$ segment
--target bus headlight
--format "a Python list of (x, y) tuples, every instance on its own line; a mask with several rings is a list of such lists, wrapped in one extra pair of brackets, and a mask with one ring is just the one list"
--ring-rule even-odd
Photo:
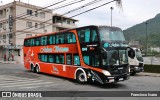
[(102, 70), (102, 73), (106, 76), (111, 76), (110, 72), (106, 71), (107, 70)]
[(130, 74), (130, 65), (128, 69), (128, 70)]

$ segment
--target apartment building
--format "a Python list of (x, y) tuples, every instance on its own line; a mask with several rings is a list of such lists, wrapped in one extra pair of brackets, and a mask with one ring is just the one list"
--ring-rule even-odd
[[(53, 16), (52, 10), (48, 9), (42, 9), (42, 7), (40, 7), (33, 5), (17, 1), (15, 1), (8, 4), (1, 6), (0, 7), (0, 57), (1, 59), (0, 60), (13, 60), (17, 62), (23, 62), (23, 42), (24, 38), (41, 34), (54, 31), (53, 32), (61, 30), (68, 29), (76, 27), (75, 22), (78, 21), (74, 19), (70, 19), (64, 16), (62, 17), (61, 15), (55, 14)], [(59, 23), (59, 20), (56, 18), (60, 18), (63, 19), (63, 22)], [(69, 22), (66, 21), (71, 21)]]
[(53, 19), (52, 17), (53, 21), (53, 32), (55, 32), (67, 29), (75, 28), (78, 26), (74, 23), (78, 22), (78, 20), (71, 18), (69, 18), (69, 17), (58, 14), (53, 14)]
[[(0, 52), (1, 58), (3, 58), (5, 60), (14, 60), (18, 62), (22, 62), (23, 60), (23, 51), (22, 49), (23, 45), (23, 41), (25, 37), (27, 37), (37, 35), (45, 32), (51, 32), (52, 30), (52, 20), (51, 20), (48, 19), (52, 19), (52, 11), (48, 9), (45, 9), (37, 11), (37, 10), (43, 8), (41, 7), (40, 7), (25, 3), (17, 1), (15, 1), (8, 4), (4, 5), (0, 7), (0, 38), (1, 36), (0, 43)], [(49, 20), (48, 22), (42, 23), (47, 20)], [(44, 26), (49, 26), (47, 27)], [(50, 23), (50, 27), (49, 25)]]

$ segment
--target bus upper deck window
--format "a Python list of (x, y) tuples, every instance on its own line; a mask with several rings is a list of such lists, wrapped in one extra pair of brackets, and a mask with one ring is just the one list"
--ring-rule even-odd
[(78, 33), (79, 38), (80, 42), (90, 42), (90, 29), (86, 29), (84, 30), (80, 30)]

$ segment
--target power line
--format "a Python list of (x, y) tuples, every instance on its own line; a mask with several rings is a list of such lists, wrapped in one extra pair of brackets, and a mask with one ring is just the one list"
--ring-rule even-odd
[(82, 14), (86, 13), (93, 10), (106, 5), (115, 1), (117, 0), (113, 0), (111, 1), (101, 5), (88, 10), (75, 15), (70, 17), (71, 18), (75, 17)]
[(93, 0), (93, 1), (86, 3), (86, 4), (76, 8), (65, 13), (62, 15), (66, 15), (67, 14), (75, 11), (83, 8), (96, 3), (101, 1), (103, 0)]
[[(113, 2), (117, 0), (114, 0), (93, 8), (73, 16), (69, 18), (73, 18), (74, 17), (98, 8)], [(31, 32), (42, 28), (41, 27), (34, 30), (31, 30)], [(15, 36), (21, 35), (19, 35), (24, 33), (20, 33), (15, 35)], [(44, 26), (47, 27), (50, 26), (50, 25)], [(47, 21), (52, 20), (52, 19), (47, 20)], [(29, 28), (23, 30), (31, 29)], [(46, 21), (42, 23), (45, 23)], [(52, 25), (52, 24), (51, 25)]]
[[(57, 2), (45, 7), (39, 9), (34, 12), (38, 11), (37, 12), (50, 7), (61, 3), (66, 1), (68, 0), (64, 0)], [(16, 17), (15, 20), (19, 18), (27, 15), (26, 13), (28, 12), (22, 13), (26, 15), (19, 16), (21, 17)], [(26, 16), (25, 18), (27, 18)]]
[[(86, 0), (78, 0), (80, 1), (76, 0), (76, 3), (75, 0), (72, 1), (65, 5), (62, 5), (58, 7), (51, 9), (55, 11), (56, 10), (69, 6), (80, 2), (84, 1)], [(28, 16), (31, 18), (36, 17), (34, 16)], [(17, 22), (18, 23), (22, 22), (24, 20)], [(45, 12), (44, 10), (43, 12)], [(24, 19), (25, 19), (25, 18), (24, 17)]]
[[(74, 0), (65, 5), (61, 5), (61, 6), (55, 8), (55, 10), (57, 10), (86, 0), (79, 0), (79, 1), (77, 0), (75, 1), (75, 0)], [(15, 22), (18, 21), (16, 24), (22, 22), (23, 20), (21, 21), (16, 20), (12, 22)], [(25, 19), (25, 18), (31, 17), (31, 18), (36, 16), (29, 16), (21, 19)], [(47, 7), (44, 7), (44, 8), (47, 8)], [(43, 12), (45, 12), (44, 10)], [(7, 26), (6, 24), (5, 26)], [(76, 1), (77, 1), (77, 2)], [(41, 8), (42, 9), (42, 8)], [(38, 13), (37, 13), (38, 14)]]
[[(94, 0), (81, 6), (67, 12), (61, 15), (62, 16), (63, 16), (70, 13), (83, 8), (96, 3), (101, 1), (103, 0)], [(47, 20), (39, 24), (38, 25), (42, 24), (43, 23), (45, 23), (53, 19), (48, 19), (50, 20)], [(20, 34), (16, 34), (16, 36), (22, 34), (24, 33), (18, 33)], [(27, 29), (23, 29), (23, 30), (27, 30), (31, 28), (25, 28)]]
[[(66, 1), (68, 0), (64, 0), (57, 2), (47, 6), (39, 9), (34, 12), (42, 10), (47, 8), (61, 3)], [(16, 16), (15, 17), (13, 20), (13, 22), (16, 22), (16, 19), (18, 19), (22, 17), (27, 15), (27, 12), (23, 12), (25, 13), (22, 13)], [(1, 23), (6, 22), (8, 21), (1, 21)], [(4, 19), (7, 20), (9, 19)], [(21, 15), (21, 16), (20, 17), (20, 15)]]
[[(96, 7), (94, 7), (95, 8), (90, 9), (81, 13), (77, 14), (69, 18), (72, 18), (87, 12), (86, 13), (93, 10), (111, 3), (117, 0), (112, 0), (113, 1), (108, 2)], [(39, 28), (34, 30), (31, 30), (31, 32), (39, 29)], [(50, 25), (44, 26), (47, 27), (50, 26)], [(18, 34), (16, 36), (21, 34)], [(52, 24), (51, 25), (52, 25)], [(22, 34), (22, 33), (21, 33)]]

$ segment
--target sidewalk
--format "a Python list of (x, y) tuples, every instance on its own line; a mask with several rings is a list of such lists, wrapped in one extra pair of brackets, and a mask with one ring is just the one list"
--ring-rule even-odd
[(137, 75), (144, 76), (149, 76), (156, 77), (160, 77), (160, 73), (153, 73), (143, 72), (139, 72), (141, 73), (136, 73)]
[(16, 64), (16, 61), (4, 61), (0, 60), (0, 63), (9, 64)]

